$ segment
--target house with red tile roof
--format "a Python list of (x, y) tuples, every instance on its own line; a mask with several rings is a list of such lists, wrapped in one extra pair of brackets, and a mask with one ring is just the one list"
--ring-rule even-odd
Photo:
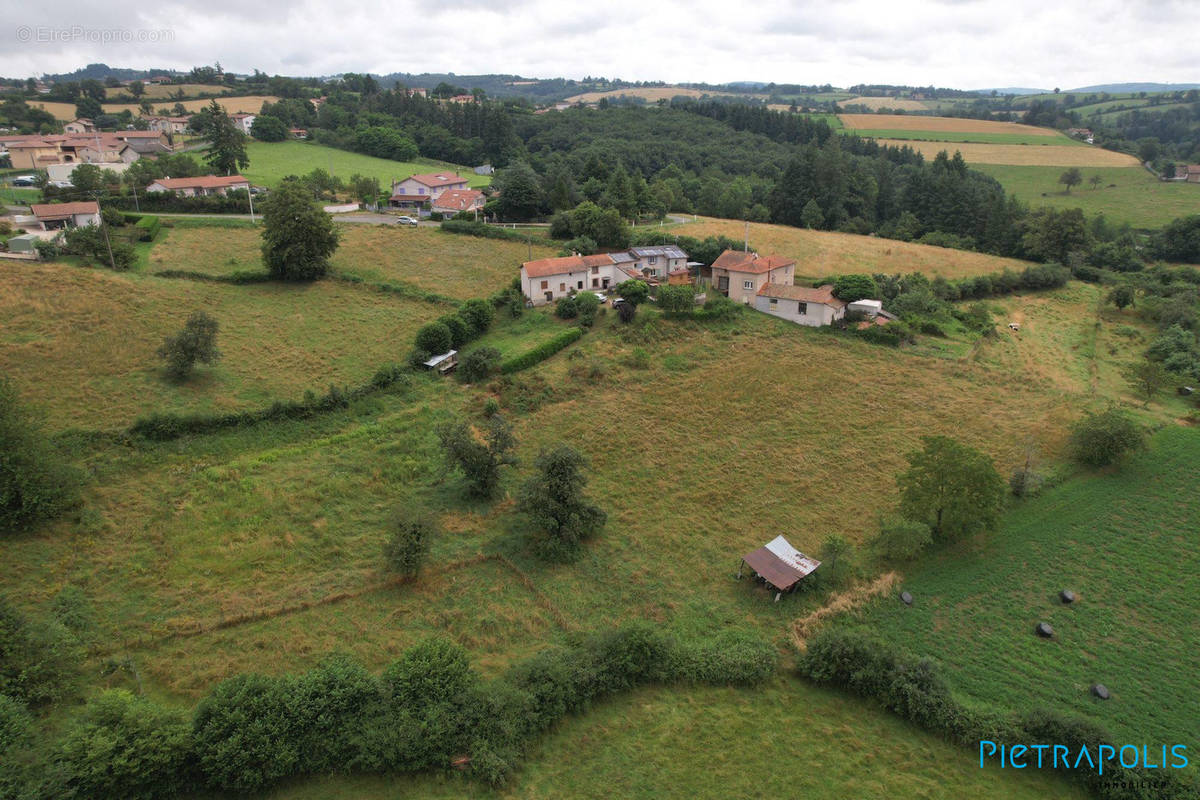
[(432, 202), (431, 210), (449, 216), (464, 212), (470, 212), (482, 209), (485, 201), (485, 196), (481, 191), (472, 189), (449, 189), (444, 191)]
[(535, 305), (543, 305), (582, 291), (605, 291), (631, 279), (640, 279), (643, 275), (633, 270), (632, 263), (624, 253), (616, 254), (605, 253), (585, 256), (577, 255), (536, 260), (523, 263), (520, 273), (522, 293)]
[(32, 213), (45, 231), (59, 228), (92, 225), (98, 224), (99, 218), (99, 207), (97, 201), (82, 201), (76, 202), (49, 204), (31, 204)]
[(752, 304), (760, 289), (767, 284), (790, 285), (794, 282), (795, 260), (776, 255), (761, 256), (753, 252), (726, 250), (712, 264), (712, 280), (714, 288), (731, 299), (746, 304)]
[(172, 192), (185, 197), (219, 195), (224, 195), (231, 190), (249, 190), (250, 186), (249, 181), (241, 176), (220, 176), (210, 175), (187, 178), (162, 178), (153, 182), (146, 187), (146, 192)]
[(451, 172), (442, 172), (413, 175), (401, 181), (393, 182), (390, 205), (398, 208), (419, 209), (425, 204), (435, 201), (447, 190), (468, 188), (468, 179)]

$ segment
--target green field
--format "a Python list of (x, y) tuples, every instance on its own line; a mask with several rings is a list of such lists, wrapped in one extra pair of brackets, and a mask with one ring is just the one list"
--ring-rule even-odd
[[(1009, 511), (996, 535), (968, 543), (908, 570), (903, 584), (917, 599), (910, 609), (890, 599), (873, 604), (860, 620), (896, 644), (940, 660), (953, 687), (968, 697), (1011, 709), (1053, 708), (1071, 711), (1100, 723), (1122, 741), (1184, 743), (1194, 746), (1200, 730), (1196, 715), (1195, 655), (1200, 645), (1200, 622), (1192, 605), (1200, 592), (1200, 558), (1195, 536), (1200, 527), (1200, 505), (1193, 501), (1200, 489), (1200, 430), (1171, 425), (1153, 438), (1150, 449), (1114, 473), (1078, 476)], [(1099, 681), (1113, 691), (1113, 699), (1105, 703), (1090, 697), (1088, 686)], [(1039, 620), (1051, 623), (1057, 635), (1053, 642), (1037, 638), (1032, 629)], [(1060, 589), (1072, 589), (1080, 599), (1067, 607), (1056, 599)]]
[[(1081, 208), (1089, 215), (1102, 213), (1112, 222), (1129, 224), (1136, 228), (1160, 228), (1176, 217), (1200, 213), (1200, 186), (1177, 182), (1163, 182), (1141, 167), (1081, 167), (1084, 183), (1067, 194), (1058, 180), (1066, 168), (1059, 167), (971, 164), (971, 168), (996, 177), (1007, 191), (1032, 206), (1047, 206), (1057, 208)], [(1093, 175), (1101, 175), (1101, 187), (1093, 190), (1088, 182)]]
[[(602, 704), (584, 716), (568, 720), (535, 746), (526, 767), (517, 774), (514, 785), (491, 796), (508, 800), (583, 799), (607, 796), (625, 798), (772, 797), (838, 800), (845, 798), (923, 798), (927, 800), (1056, 798), (1081, 800), (1087, 795), (1046, 773), (981, 770), (968, 752), (918, 730), (862, 702), (789, 679), (755, 690), (709, 689), (648, 689)], [(359, 800), (443, 800), (487, 795), (460, 780), (431, 778), (413, 781), (375, 778), (337, 778), (305, 782), (267, 795), (270, 800), (328, 800), (351, 796)]]
[(414, 174), (446, 170), (455, 171), (469, 179), (469, 185), (473, 187), (487, 186), (492, 177), (476, 175), (471, 166), (462, 166), (422, 158), (412, 162), (398, 162), (301, 141), (289, 141), (274, 143), (251, 141), (246, 144), (250, 165), (244, 172), (245, 176), (256, 184), (272, 186), (287, 175), (304, 175), (319, 167), (346, 181), (355, 173), (378, 178), (385, 191), (393, 180), (401, 180)]
[(1000, 133), (895, 129), (846, 129), (842, 133), (880, 139), (896, 139), (918, 141), (965, 143), (1059, 146), (1074, 144), (1083, 145), (1083, 142), (1065, 137), (1050, 137), (1043, 135), (1028, 135), (1016, 133)]
[[(188, 709), (217, 682), (243, 672), (295, 673), (340, 650), (378, 671), (418, 640), (437, 634), (460, 643), (486, 678), (576, 634), (642, 619), (685, 637), (733, 629), (760, 633), (786, 653), (789, 623), (826, 602), (818, 592), (773, 603), (765, 589), (734, 577), (737, 557), (779, 532), (810, 553), (832, 532), (861, 544), (896, 496), (894, 477), (922, 434), (950, 434), (991, 455), (1006, 473), (1033, 439), (1050, 462), (1062, 459), (1066, 428), (1082, 409), (1125, 399), (1118, 368), (1138, 352), (1115, 328), (1148, 329), (1131, 313), (1097, 312), (1101, 288), (1075, 283), (1058, 291), (991, 301), (1001, 333), (984, 341), (960, 333), (898, 351), (749, 312), (724, 324), (667, 320), (649, 305), (627, 326), (607, 306), (581, 340), (529, 371), (471, 386), (427, 374), (314, 419), (263, 424), (158, 444), (105, 438), (61, 437), (88, 472), (83, 511), (0, 543), (0, 582), (4, 597), (26, 612), (44, 611), (64, 585), (80, 587), (95, 611), (97, 651), (86, 666), (90, 686), (133, 686), (123, 675), (100, 674), (106, 659), (128, 659), (149, 697)], [(296, 286), (223, 284), (41, 264), (0, 272), (0, 365), (49, 417), (49, 429), (119, 427), (145, 412), (257, 408), (335, 383), (361, 383), (380, 365), (405, 359), (416, 327), (450, 309), (334, 279)], [(867, 704), (781, 676), (758, 691), (663, 686), (616, 698), (559, 725), (533, 750), (505, 797), (738, 796), (760, 793), (822, 797), (1080, 797), (1044, 776), (980, 771), (971, 751), (930, 736)], [(486, 296), (510, 282), (527, 245), (418, 230), (346, 225), (334, 271), (372, 281), (411, 285), (458, 298)], [(607, 526), (574, 565), (537, 560), (513, 498), (540, 450), (565, 441), (589, 459), (589, 494), (609, 514)], [(437, 424), (461, 418), (477, 424), (489, 399), (513, 422), (520, 465), (504, 470), (499, 498), (489, 504), (464, 497), (462, 479), (443, 467)], [(214, 274), (257, 268), (254, 229), (188, 224), (170, 230), (150, 251), (148, 270), (185, 269)], [(950, 275), (997, 271), (1014, 262), (935, 248), (902, 252), (872, 238), (829, 233), (819, 244), (822, 261), (941, 266)], [(279, 799), (487, 796), (480, 786), (443, 778), (336, 778), (292, 783), (273, 794)], [(196, 307), (219, 318), (224, 359), (183, 385), (162, 380), (152, 350)], [(427, 568), (411, 585), (388, 582), (379, 552), (399, 508), (423, 510), (440, 523)], [(574, 324), (539, 308), (514, 319), (501, 310), (491, 331), (470, 345), (519, 354)], [(1149, 422), (1173, 422), (1184, 401), (1172, 397), (1140, 414)], [(761, 226), (778, 247), (795, 245), (778, 226)], [(1021, 336), (1003, 332), (1006, 318), (1022, 322)], [(1119, 700), (1128, 680), (1112, 679)]]

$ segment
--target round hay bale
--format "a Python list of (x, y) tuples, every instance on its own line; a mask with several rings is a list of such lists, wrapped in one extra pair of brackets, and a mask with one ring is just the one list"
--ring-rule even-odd
[(1049, 623), (1043, 622), (1039, 622), (1035, 628), (1035, 632), (1039, 637), (1046, 638), (1053, 638), (1054, 634), (1053, 628)]
[(911, 606), (913, 602), (913, 596), (907, 591), (903, 591), (900, 596), (901, 601), (907, 605)]
[(1071, 604), (1076, 600), (1076, 596), (1073, 591), (1065, 589), (1059, 592), (1060, 601), (1064, 604)]
[(1101, 684), (1095, 684), (1090, 687), (1091, 694), (1099, 699), (1104, 700), (1110, 699), (1111, 694), (1105, 685)]

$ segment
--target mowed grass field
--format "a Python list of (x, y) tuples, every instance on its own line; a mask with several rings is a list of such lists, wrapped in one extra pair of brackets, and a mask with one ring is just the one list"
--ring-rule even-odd
[(894, 147), (909, 147), (920, 152), (928, 159), (935, 158), (940, 151), (960, 151), (969, 165), (984, 164), (996, 164), (1030, 166), (1083, 167), (1128, 167), (1137, 165), (1137, 159), (1133, 156), (1096, 147), (1069, 143), (1040, 145), (931, 142), (905, 139), (879, 138), (878, 143)]
[[(192, 83), (176, 84), (147, 84), (144, 87), (143, 97), (152, 100), (164, 99), (182, 90), (186, 96), (208, 93), (219, 94), (231, 88), (222, 84), (212, 85)], [(126, 94), (130, 94), (128, 87), (107, 88), (106, 93), (108, 97), (113, 98)]]
[[(997, 533), (927, 560), (909, 570), (904, 584), (917, 600), (911, 608), (891, 600), (877, 602), (862, 615), (862, 621), (897, 644), (941, 660), (952, 686), (967, 696), (1013, 709), (1058, 708), (1088, 717), (1108, 728), (1120, 741), (1195, 745), (1200, 733), (1196, 712), (1195, 654), (1200, 645), (1200, 624), (1193, 603), (1200, 590), (1200, 561), (1195, 538), (1200, 526), (1200, 480), (1194, 467), (1200, 458), (1200, 430), (1170, 425), (1152, 439), (1150, 449), (1112, 473), (1077, 477), (1010, 511)], [(1051, 623), (1057, 636), (1051, 641), (1036, 638), (1032, 629), (1039, 620)], [(1089, 696), (1089, 685), (1103, 682), (1114, 694), (1107, 703)], [(1056, 598), (1059, 589), (1072, 589), (1080, 599), (1067, 607)]]
[(637, 97), (652, 103), (665, 99), (669, 100), (675, 97), (682, 96), (698, 99), (709, 96), (733, 96), (753, 98), (760, 98), (765, 95), (745, 94), (716, 91), (699, 90), (685, 87), (628, 87), (628, 88), (581, 93), (567, 98), (563, 102), (574, 103), (595, 103), (603, 98), (614, 99), (622, 97)]
[(492, 176), (476, 175), (471, 167), (424, 159), (411, 162), (394, 161), (324, 146), (313, 143), (292, 140), (278, 143), (247, 141), (247, 154), (251, 164), (242, 173), (255, 184), (274, 186), (286, 175), (305, 175), (318, 167), (346, 181), (355, 173), (378, 178), (382, 191), (389, 191), (393, 180), (402, 180), (412, 175), (442, 171), (456, 172), (467, 178), (471, 187), (487, 186)]
[[(434, 228), (349, 223), (339, 225), (340, 245), (331, 260), (334, 271), (371, 281), (406, 285), (458, 299), (486, 296), (512, 281), (531, 251), (524, 243), (449, 234)], [(171, 228), (150, 252), (148, 269), (152, 272), (175, 269), (225, 276), (240, 271), (263, 271), (260, 229), (249, 227), (223, 229), (189, 226)], [(540, 244), (532, 243), (533, 258), (550, 257), (559, 251)]]
[[(898, 273), (923, 272), (931, 277), (940, 276), (950, 279), (998, 272), (1004, 269), (1020, 270), (1029, 265), (1020, 260), (872, 237), (804, 229), (781, 225), (750, 223), (748, 243), (760, 253), (776, 253), (797, 260), (796, 271), (798, 281), (848, 273)], [(743, 221), (704, 218), (697, 222), (683, 224), (671, 229), (673, 233), (700, 238), (723, 235), (742, 242), (747, 230)]]
[(918, 134), (945, 132), (968, 134), (1004, 134), (1023, 137), (1066, 138), (1056, 130), (1017, 123), (961, 118), (911, 115), (848, 114), (839, 114), (845, 128), (856, 130), (903, 130)]
[[(845, 798), (917, 798), (953, 800), (965, 797), (1019, 800), (1048, 797), (1081, 800), (1087, 795), (1046, 773), (980, 768), (963, 750), (844, 695), (823, 691), (789, 678), (754, 690), (692, 688), (641, 690), (595, 707), (586, 715), (567, 720), (536, 745), (525, 768), (518, 772), (511, 786), (491, 796), (507, 800), (576, 799), (606, 796), (625, 798), (801, 797), (813, 800), (841, 800)], [(269, 794), (269, 800), (329, 800), (348, 796), (364, 800), (443, 800), (484, 795), (475, 786), (449, 778), (404, 781), (376, 778), (329, 778), (307, 782)]]
[[(298, 399), (305, 390), (366, 382), (383, 363), (402, 361), (417, 327), (444, 312), (445, 308), (327, 281), (303, 285), (234, 286), (119, 274), (56, 263), (20, 264), (0, 274), (0, 368), (13, 377), (29, 400), (45, 409), (52, 429), (127, 427), (137, 416), (159, 411), (222, 411), (266, 406), (276, 399)], [(223, 358), (213, 367), (200, 366), (194, 379), (179, 385), (164, 379), (156, 349), (198, 309), (213, 315), (220, 324), (219, 345)]]
[[(1163, 182), (1140, 166), (1082, 168), (1084, 183), (1067, 194), (1058, 180), (1064, 171), (1061, 167), (972, 164), (973, 168), (995, 177), (1008, 192), (1034, 207), (1081, 208), (1089, 215), (1102, 213), (1112, 222), (1129, 224), (1136, 228), (1159, 228), (1177, 217), (1200, 213), (1200, 185), (1175, 182)], [(1094, 174), (1103, 178), (1099, 188), (1092, 189), (1089, 180)]]
[(857, 96), (839, 101), (839, 106), (863, 106), (872, 110), (887, 109), (910, 111), (929, 111), (929, 106), (924, 102), (907, 98)]
[[(279, 98), (273, 96), (257, 95), (217, 98), (217, 103), (229, 113), (258, 113), (266, 102), (276, 103)], [(30, 101), (29, 106), (38, 107), (50, 113), (57, 119), (64, 121), (76, 119), (75, 104), (69, 103), (42, 101)], [(103, 108), (107, 113), (115, 114), (128, 110), (136, 116), (140, 113), (140, 103), (103, 103)], [(212, 100), (206, 99), (181, 101), (187, 112), (196, 112), (208, 106)], [(175, 101), (164, 99), (152, 101), (156, 110), (162, 108), (173, 109)]]

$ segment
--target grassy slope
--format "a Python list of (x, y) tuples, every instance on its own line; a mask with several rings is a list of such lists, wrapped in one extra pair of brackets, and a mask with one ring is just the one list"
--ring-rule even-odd
[(1065, 167), (1076, 166), (1083, 168), (1136, 166), (1136, 157), (1092, 146), (1080, 146), (1064, 138), (1037, 145), (960, 143), (951, 145), (941, 142), (929, 142), (901, 139), (879, 139), (879, 143), (897, 147), (907, 145), (920, 152), (927, 158), (934, 158), (941, 151), (959, 151), (970, 164), (998, 164)]
[[(273, 399), (298, 398), (307, 388), (321, 391), (332, 382), (342, 385), (364, 383), (382, 363), (401, 360), (417, 326), (445, 312), (444, 307), (327, 282), (304, 285), (265, 284), (241, 287), (115, 274), (61, 264), (20, 264), (0, 278), (0, 367), (18, 380), (28, 398), (46, 409), (52, 427), (121, 427), (152, 411), (217, 411), (268, 405)], [(213, 367), (199, 367), (194, 378), (180, 385), (163, 379), (155, 352), (165, 337), (177, 331), (193, 310), (205, 310), (219, 320), (221, 360)], [(55, 285), (53, 297), (43, 293), (47, 282)]]
[[(529, 258), (530, 248), (524, 243), (448, 234), (432, 228), (348, 224), (339, 226), (341, 241), (331, 261), (334, 270), (373, 281), (405, 284), (459, 299), (486, 296), (511, 281), (518, 274), (521, 263)], [(217, 231), (211, 227), (175, 227), (155, 247), (150, 257), (150, 271), (177, 269), (213, 274), (228, 274), (239, 271), (262, 270), (259, 230), (248, 227)], [(533, 243), (533, 258), (553, 256), (558, 250)]]
[[(1032, 206), (1048, 206), (1056, 208), (1081, 208), (1088, 214), (1103, 213), (1111, 221), (1120, 223), (1127, 222), (1137, 228), (1158, 228), (1179, 216), (1200, 213), (1200, 185), (1160, 181), (1142, 167), (1083, 167), (1084, 184), (1066, 194), (1058, 180), (1063, 171), (1062, 167), (1008, 166), (988, 164), (971, 164), (973, 168), (993, 176), (1011, 193)], [(1096, 173), (1104, 179), (1100, 189), (1092, 189), (1087, 182)]]
[[(491, 796), (515, 800), (590, 798), (800, 797), (816, 800), (850, 797), (952, 799), (966, 797), (1018, 800), (1047, 797), (1081, 798), (1086, 795), (1045, 773), (981, 770), (968, 753), (853, 699), (782, 678), (773, 685), (753, 691), (724, 689), (648, 689), (608, 702), (561, 725), (534, 748), (526, 767), (516, 775), (512, 786)], [(270, 800), (330, 800), (351, 795), (361, 800), (440, 799), (490, 795), (460, 780), (431, 778), (417, 781), (371, 778), (308, 781), (270, 794)]]
[(921, 141), (930, 142), (1029, 145), (1084, 145), (1081, 141), (1060, 137), (1052, 138), (1034, 134), (942, 131), (860, 128), (858, 129), (844, 129), (844, 133), (880, 139)]
[[(874, 604), (864, 621), (897, 643), (943, 660), (951, 684), (969, 696), (1012, 708), (1057, 707), (1091, 717), (1125, 741), (1193, 743), (1200, 733), (1195, 714), (1194, 664), (1200, 629), (1192, 604), (1200, 589), (1200, 558), (1195, 547), (1195, 532), (1200, 529), (1200, 506), (1192, 500), (1200, 489), (1195, 466), (1200, 457), (1200, 431), (1172, 426), (1155, 436), (1150, 451), (1113, 474), (1077, 477), (1010, 512), (998, 533), (910, 569), (905, 584), (918, 600), (910, 609), (891, 602)], [(1087, 690), (1091, 682), (1104, 682), (1115, 694), (1107, 704), (1091, 698)], [(1034, 623), (1044, 620), (1055, 626), (1056, 640), (1047, 642), (1032, 635)], [(1081, 597), (1073, 607), (1057, 603), (1056, 592), (1068, 587)]]
[(289, 141), (274, 143), (251, 141), (246, 144), (250, 165), (243, 173), (254, 183), (272, 186), (286, 175), (303, 175), (319, 167), (346, 181), (355, 173), (378, 178), (382, 187), (387, 190), (393, 179), (402, 180), (414, 174), (441, 171), (455, 171), (469, 179), (469, 186), (476, 187), (488, 185), (492, 177), (476, 175), (471, 168), (422, 158), (412, 162), (401, 162), (369, 156), (307, 142)]
[[(254, 95), (246, 96), (217, 98), (217, 103), (229, 113), (258, 113), (266, 102), (276, 103), (279, 98), (272, 96)], [(76, 118), (75, 105), (70, 103), (47, 101), (30, 101), (29, 106), (41, 108), (50, 113), (58, 120), (69, 121)], [(140, 105), (136, 103), (103, 103), (103, 109), (108, 113), (115, 114), (128, 110), (135, 115), (140, 114)], [(182, 104), (188, 112), (196, 112), (208, 106), (212, 100), (207, 99), (201, 100), (182, 100)], [(172, 110), (176, 102), (168, 99), (153, 99), (152, 103), (155, 111), (162, 109)]]
[[(1005, 268), (1020, 270), (1028, 265), (1024, 262), (969, 252), (863, 236), (810, 230), (781, 225), (750, 223), (748, 242), (762, 253), (777, 253), (797, 260), (796, 275), (812, 278), (848, 273), (903, 273), (919, 271), (931, 276), (940, 275), (950, 279), (1001, 271)], [(722, 234), (741, 242), (746, 234), (745, 222), (704, 217), (700, 222), (680, 225), (671, 229), (672, 233), (700, 238)]]

